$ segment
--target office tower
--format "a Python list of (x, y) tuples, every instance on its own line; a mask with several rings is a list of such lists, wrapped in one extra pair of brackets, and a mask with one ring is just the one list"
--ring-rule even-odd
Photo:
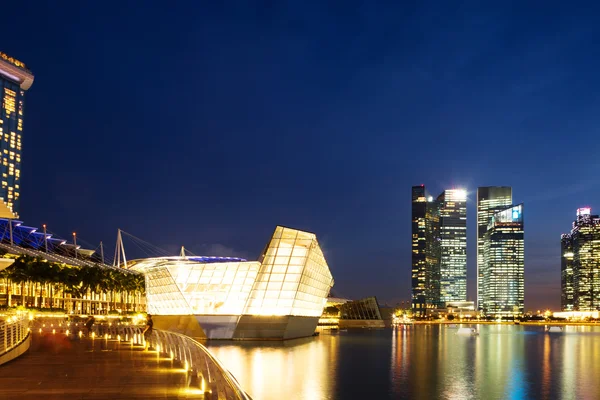
[(426, 280), (427, 276), (426, 259), (426, 227), (427, 197), (424, 185), (412, 187), (412, 293), (411, 306), (415, 314), (419, 316), (425, 315), (426, 309)]
[(566, 311), (570, 311), (574, 310), (574, 300), (573, 277), (573, 259), (574, 255), (573, 250), (573, 242), (570, 234), (562, 234), (561, 237), (561, 310)]
[(2, 176), (0, 191), (0, 199), (18, 216), (19, 209), (22, 132), (23, 128), (25, 91), (31, 87), (34, 78), (32, 74), (23, 63), (5, 54), (0, 52), (0, 95), (2, 99), (0, 111), (0, 169)]
[[(576, 219), (573, 223), (571, 233), (562, 236), (563, 247), (567, 247), (562, 256), (565, 260), (565, 270), (568, 266), (568, 259), (571, 255), (567, 250), (570, 244), (572, 250), (572, 273), (573, 309), (580, 311), (594, 311), (600, 309), (600, 217), (591, 214), (591, 208), (578, 208)], [(567, 279), (565, 286), (565, 292), (561, 295), (567, 298), (567, 308), (568, 306), (568, 292), (569, 288)]]
[(411, 306), (416, 316), (425, 316), (428, 309), (437, 307), (439, 303), (439, 216), (438, 204), (427, 193), (424, 185), (412, 186), (412, 295)]
[(489, 223), (484, 236), (482, 275), (482, 305), (485, 315), (499, 316), (522, 315), (524, 311), (524, 236), (523, 203), (507, 209), (494, 213)]
[(461, 189), (444, 190), (444, 192), (438, 196), (437, 201), (439, 209), (440, 271), (440, 304), (442, 305), (446, 302), (467, 301), (467, 264), (466, 207), (466, 191)]
[(501, 186), (492, 186), (490, 187), (479, 187), (477, 191), (477, 283), (477, 309), (482, 311), (482, 304), (483, 296), (482, 292), (483, 286), (482, 282), (483, 276), (483, 255), (484, 237), (489, 223), (494, 213), (512, 206), (512, 191), (511, 187)]

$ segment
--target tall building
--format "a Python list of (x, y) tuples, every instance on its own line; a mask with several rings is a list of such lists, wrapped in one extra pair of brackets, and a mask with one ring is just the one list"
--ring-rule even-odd
[(427, 207), (427, 196), (424, 185), (412, 186), (412, 272), (411, 279), (412, 287), (411, 306), (415, 314), (421, 316), (425, 315), (426, 309), (426, 288), (427, 284), (426, 251), (426, 247), (427, 225), (426, 221)]
[(445, 302), (467, 301), (467, 267), (466, 196), (466, 191), (461, 189), (445, 190), (437, 199), (439, 214), (440, 278), (440, 302), (442, 306)]
[[(572, 309), (580, 311), (594, 311), (600, 309), (600, 217), (591, 214), (591, 208), (578, 208), (576, 219), (573, 223), (571, 233), (560, 236), (563, 249), (561, 267), (561, 281), (564, 274), (564, 283), (561, 296), (566, 299), (562, 306), (567, 308), (572, 305)], [(572, 272), (572, 287), (569, 281), (569, 264), (571, 264)], [(569, 303), (569, 293), (572, 289), (572, 304)], [(568, 261), (572, 256), (572, 264)], [(572, 252), (567, 251), (572, 248)]]
[(482, 305), (483, 295), (482, 291), (483, 287), (483, 265), (484, 261), (483, 256), (484, 238), (490, 221), (495, 212), (508, 208), (512, 205), (512, 191), (511, 187), (501, 186), (491, 186), (489, 187), (479, 187), (477, 191), (477, 284), (477, 309), (482, 310)]
[(562, 234), (561, 237), (561, 310), (566, 311), (570, 311), (574, 310), (574, 300), (573, 277), (573, 259), (574, 255), (573, 250), (573, 242), (570, 234)]
[(411, 241), (412, 257), (412, 295), (411, 306), (416, 316), (425, 316), (428, 309), (437, 307), (439, 303), (439, 206), (427, 193), (424, 185), (412, 186), (412, 237)]
[(18, 215), (19, 210), (20, 194), (21, 151), (24, 111), (25, 91), (31, 87), (34, 77), (29, 69), (20, 61), (0, 52), (0, 95), (2, 99), (0, 111), (0, 151), (1, 155), (0, 168), (2, 175), (0, 191), (0, 198), (14, 214)]
[(522, 315), (524, 311), (524, 233), (523, 204), (519, 204), (493, 214), (484, 235), (482, 275), (481, 283), (482, 305), (483, 310), (486, 315), (499, 316)]

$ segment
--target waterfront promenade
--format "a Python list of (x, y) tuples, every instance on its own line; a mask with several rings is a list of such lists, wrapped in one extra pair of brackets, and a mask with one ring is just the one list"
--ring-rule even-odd
[(188, 389), (188, 375), (185, 370), (176, 364), (169, 358), (163, 358), (155, 351), (144, 352), (142, 346), (134, 346), (127, 342), (121, 342), (115, 339), (105, 339), (69, 338), (64, 333), (34, 332), (31, 347), (27, 353), (0, 367), (0, 400), (19, 399), (42, 399), (46, 400), (87, 399), (205, 399), (200, 392)]

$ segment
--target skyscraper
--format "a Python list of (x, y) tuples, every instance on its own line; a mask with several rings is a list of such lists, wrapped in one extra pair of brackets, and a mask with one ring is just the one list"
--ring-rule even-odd
[[(591, 207), (577, 209), (577, 216), (570, 233), (560, 236), (563, 248), (562, 257), (565, 261), (561, 265), (561, 274), (565, 269), (565, 284), (561, 285), (563, 290), (562, 296), (567, 300), (563, 305), (569, 308), (569, 293), (570, 289), (568, 269), (570, 256), (572, 259), (572, 291), (573, 295), (572, 304), (573, 309), (580, 311), (594, 311), (600, 309), (600, 217), (591, 214)], [(568, 251), (570, 246), (572, 253)]]
[(574, 310), (574, 300), (573, 277), (573, 259), (574, 255), (573, 250), (573, 242), (570, 234), (562, 234), (561, 237), (561, 310), (566, 311), (570, 311)]
[(462, 301), (467, 301), (467, 251), (466, 216), (466, 191), (461, 189), (449, 189), (438, 196), (437, 201), (439, 207), (440, 271), (440, 303)]
[(479, 187), (477, 191), (477, 247), (477, 309), (482, 311), (482, 304), (483, 296), (482, 292), (483, 286), (483, 255), (484, 237), (491, 219), (494, 213), (512, 206), (512, 191), (511, 187), (501, 186), (492, 186), (490, 187)]
[(426, 221), (427, 197), (424, 185), (412, 187), (412, 285), (411, 306), (415, 314), (421, 316), (425, 315), (426, 309), (426, 302), (425, 298), (427, 273), (426, 262)]
[(0, 111), (0, 169), (2, 176), (0, 191), (0, 199), (18, 216), (19, 209), (22, 135), (24, 114), (25, 91), (31, 87), (34, 78), (30, 70), (20, 61), (0, 52), (0, 93), (2, 100)]
[(436, 308), (439, 304), (439, 206), (427, 193), (424, 185), (412, 187), (412, 305), (413, 313), (417, 316), (426, 316), (427, 309)]
[(483, 310), (486, 315), (499, 316), (522, 315), (524, 311), (524, 234), (523, 205), (519, 204), (493, 214), (484, 236), (481, 288)]

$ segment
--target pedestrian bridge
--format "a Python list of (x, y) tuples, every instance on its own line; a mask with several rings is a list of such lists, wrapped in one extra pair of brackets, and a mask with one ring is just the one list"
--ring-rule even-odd
[(0, 399), (39, 399), (48, 400), (61, 399), (192, 399), (251, 400), (234, 378), (200, 343), (186, 336), (174, 333), (155, 330), (150, 341), (150, 350), (144, 351), (144, 340), (139, 326), (129, 326), (117, 324), (107, 324), (95, 326), (93, 334), (86, 338), (84, 324), (69, 323), (59, 319), (47, 319), (32, 320), (29, 333), (33, 338), (28, 352), (5, 364), (0, 366)]

